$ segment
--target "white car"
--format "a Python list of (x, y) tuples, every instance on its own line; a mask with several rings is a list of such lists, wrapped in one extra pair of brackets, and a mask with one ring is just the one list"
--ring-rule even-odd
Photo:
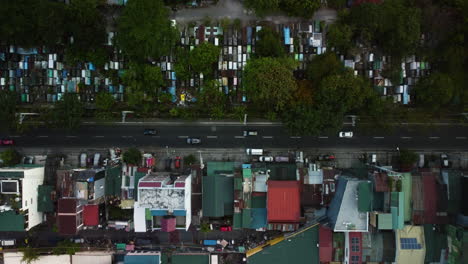
[(273, 162), (273, 157), (271, 156), (260, 156), (259, 159), (260, 162)]
[(352, 138), (353, 136), (353, 132), (349, 131), (350, 132), (340, 132), (339, 135), (340, 138)]

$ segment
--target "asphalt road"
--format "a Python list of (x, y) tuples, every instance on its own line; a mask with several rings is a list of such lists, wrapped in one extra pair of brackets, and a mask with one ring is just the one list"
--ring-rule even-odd
[[(339, 138), (337, 134), (329, 135), (325, 134), (318, 136), (290, 136), (282, 126), (274, 124), (268, 125), (253, 125), (245, 126), (237, 124), (224, 125), (190, 124), (186, 125), (182, 124), (150, 125), (132, 124), (134, 125), (85, 125), (74, 132), (39, 128), (22, 135), (16, 134), (0, 135), (0, 137), (10, 137), (14, 139), (18, 148), (32, 148), (36, 147), (43, 148), (79, 148), (126, 147), (134, 146), (141, 147), (163, 148), (167, 146), (171, 148), (185, 148), (189, 147), (198, 148), (284, 148), (293, 149), (298, 148), (302, 149), (309, 148), (355, 148), (393, 149), (397, 147), (404, 148), (423, 149), (468, 150), (468, 126), (461, 126), (443, 125), (432, 127), (427, 127), (418, 125), (401, 127), (392, 130), (381, 132), (362, 132), (353, 127), (347, 126), (346, 131), (354, 131), (354, 138)], [(191, 137), (197, 137), (201, 139), (201, 145), (188, 145), (186, 140)], [(144, 136), (143, 132), (145, 128), (153, 128), (157, 130), (157, 135), (151, 136)], [(244, 137), (242, 132), (246, 129), (258, 131), (258, 136)]]

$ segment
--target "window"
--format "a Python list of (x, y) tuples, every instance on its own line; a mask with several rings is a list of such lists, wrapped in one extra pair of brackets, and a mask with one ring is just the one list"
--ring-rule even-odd
[(357, 237), (352, 237), (351, 240), (351, 251), (354, 252), (359, 252), (360, 250), (359, 242), (359, 238)]
[(359, 264), (359, 261), (360, 257), (358, 256), (351, 256), (351, 264)]
[(359, 245), (352, 245), (351, 248), (352, 252), (359, 252), (360, 250), (359, 249)]
[(357, 237), (352, 237), (351, 239), (351, 243), (354, 244), (359, 244), (359, 238)]

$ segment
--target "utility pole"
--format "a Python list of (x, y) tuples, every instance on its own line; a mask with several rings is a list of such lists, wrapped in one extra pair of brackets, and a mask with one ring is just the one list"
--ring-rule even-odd
[(246, 125), (247, 123), (247, 114), (244, 114), (244, 120), (243, 124)]
[(37, 113), (18, 113), (15, 115), (19, 116), (19, 124), (22, 124), (24, 120), (25, 117), (29, 115), (31, 116), (36, 115), (40, 115)]
[(127, 114), (130, 113), (134, 113), (134, 111), (122, 111), (122, 123), (125, 123), (126, 117)]
[(199, 152), (200, 162), (200, 169), (204, 169), (204, 165), (203, 160), (201, 153), (201, 151), (197, 151)]

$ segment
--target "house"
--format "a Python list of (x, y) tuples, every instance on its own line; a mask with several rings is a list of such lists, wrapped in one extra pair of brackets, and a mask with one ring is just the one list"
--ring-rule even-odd
[(296, 230), (299, 226), (301, 216), (300, 203), (300, 187), (298, 181), (278, 181), (268, 180), (267, 209), (268, 229), (273, 230), (291, 231)]
[(362, 256), (362, 233), (360, 232), (349, 232), (345, 233), (345, 259), (344, 263), (357, 264), (359, 264), (363, 263)]
[(43, 222), (43, 212), (39, 211), (38, 191), (44, 180), (44, 166), (25, 164), (9, 168), (0, 168), (0, 190), (1, 194), (0, 201), (0, 231), (26, 231)]
[(105, 169), (90, 169), (84, 170), (78, 169), (80, 170), (74, 170), (73, 174), (74, 186), (74, 197), (85, 200), (89, 203), (98, 204), (104, 202), (105, 190)]
[(207, 253), (200, 252), (202, 253), (173, 253), (171, 257), (171, 263), (174, 264), (188, 264), (186, 263), (195, 264), (206, 264), (210, 263), (210, 255)]
[(134, 251), (136, 252), (131, 252), (127, 253), (124, 257), (124, 264), (161, 264), (161, 252), (157, 251)]
[[(367, 190), (359, 195), (359, 186), (368, 185), (369, 181), (363, 181), (352, 179), (348, 179), (343, 176), (339, 178), (336, 192), (327, 212), (327, 215), (332, 225), (334, 232), (368, 232), (369, 214), (370, 213), (362, 209), (368, 209), (368, 207), (363, 207), (364, 205), (368, 206), (369, 195), (367, 194)], [(364, 188), (368, 189), (368, 187), (360, 187)]]
[(332, 252), (333, 248), (332, 237), (332, 230), (326, 227), (322, 226), (320, 226), (319, 231), (319, 249), (320, 263), (328, 263), (332, 261)]
[(138, 199), (134, 206), (134, 223), (136, 232), (145, 232), (148, 230), (156, 230), (161, 229), (168, 230), (172, 230), (176, 228), (188, 230), (191, 223), (191, 175), (176, 176), (166, 172), (152, 173), (140, 179), (138, 183)]
[(99, 205), (92, 204), (88, 204), (83, 206), (83, 225), (86, 226), (98, 226), (100, 221), (99, 220)]
[(219, 217), (232, 216), (234, 212), (234, 205), (233, 207), (234, 199), (234, 174), (235, 162), (207, 162), (207, 175), (202, 177), (202, 213), (203, 217)]
[(68, 197), (64, 198), (60, 198), (58, 201), (57, 222), (58, 227), (58, 231), (60, 234), (71, 235), (76, 234), (83, 226), (83, 206), (85, 202), (84, 200), (80, 200), (76, 198), (72, 197)]
[(247, 252), (248, 264), (262, 264), (283, 263), (306, 264), (316, 264), (320, 263), (319, 258), (319, 228), (318, 224), (316, 224), (305, 228), (286, 237), (280, 237), (269, 241), (264, 245), (251, 249)]
[(402, 263), (423, 264), (425, 260), (425, 256), (426, 252), (425, 243), (424, 230), (422, 226), (405, 225), (403, 229), (395, 231), (396, 248), (395, 259), (395, 263)]
[(423, 172), (419, 175), (413, 175), (412, 180), (413, 183), (412, 188), (413, 192), (412, 193), (412, 219), (415, 224), (439, 224), (448, 223), (447, 210), (448, 206), (446, 196), (446, 190), (445, 185), (439, 184), (436, 173), (430, 171), (426, 172)]

